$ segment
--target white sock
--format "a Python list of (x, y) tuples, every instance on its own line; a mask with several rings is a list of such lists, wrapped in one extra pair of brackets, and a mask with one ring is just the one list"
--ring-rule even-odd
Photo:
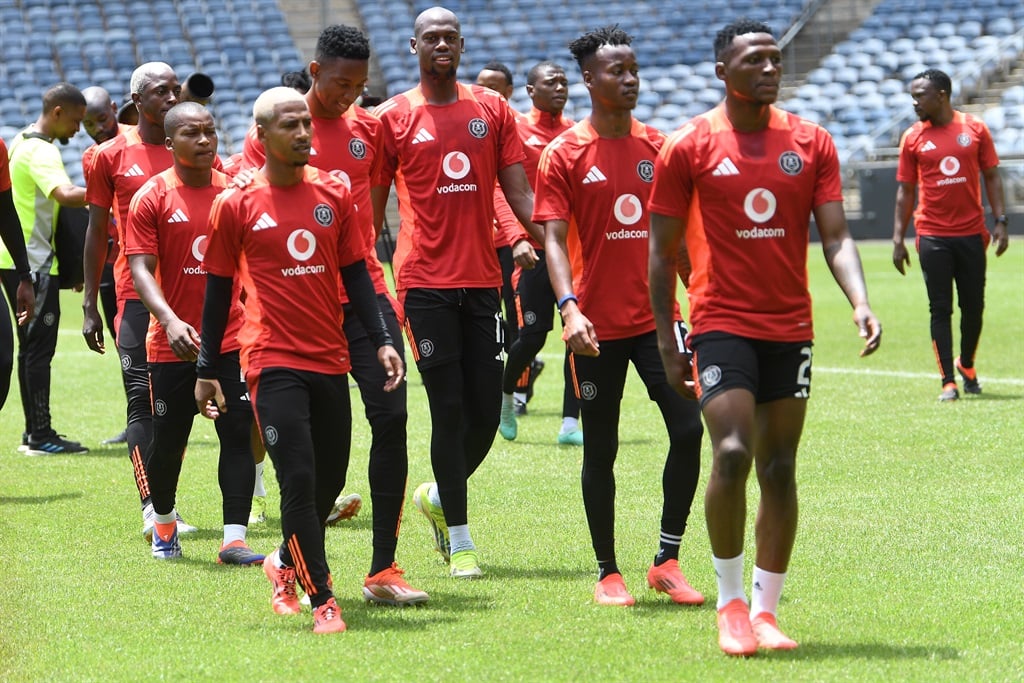
[(264, 483), (264, 469), (265, 461), (260, 462), (255, 464), (255, 482), (253, 496), (258, 497), (265, 496), (266, 494)]
[(468, 524), (465, 525), (449, 526), (449, 532), (452, 554), (462, 551), (476, 549), (469, 532)]
[(563, 417), (562, 421), (562, 425), (560, 430), (560, 434), (568, 434), (576, 431), (579, 427), (579, 422), (577, 418), (571, 417)]
[(154, 513), (154, 518), (157, 523), (164, 524), (168, 524), (176, 522), (176, 512), (173, 508), (169, 513), (165, 514)]
[(503, 391), (502, 396), (502, 407), (512, 407), (514, 404), (514, 395), (509, 393), (504, 393)]
[(430, 502), (434, 505), (443, 508), (439, 495), (436, 482), (430, 485), (427, 496)]
[(513, 395), (515, 400), (521, 403), (525, 404), (527, 401), (526, 392), (515, 392)]
[(744, 603), (748, 603), (743, 586), (744, 555), (743, 553), (733, 558), (724, 559), (713, 556), (712, 560), (717, 579), (718, 595), (716, 609), (720, 609), (734, 599), (738, 598), (742, 599)]
[(767, 612), (774, 616), (776, 615), (786, 573), (776, 573), (761, 569), (755, 565), (753, 572), (750, 611), (752, 617)]
[(246, 525), (236, 524), (224, 524), (224, 536), (223, 545), (227, 545), (237, 540), (245, 542), (247, 529)]

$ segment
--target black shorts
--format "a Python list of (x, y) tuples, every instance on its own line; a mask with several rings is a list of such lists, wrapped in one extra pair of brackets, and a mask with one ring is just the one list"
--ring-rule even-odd
[(405, 292), (402, 302), (405, 310), (405, 328), (411, 352), (418, 368), (425, 369), (461, 360), (471, 365), (503, 364), (503, 326), (499, 306), (500, 298), (498, 288), (438, 289), (415, 288)]
[[(148, 363), (154, 424), (166, 422), (174, 423), (185, 420), (191, 420), (198, 412), (194, 396), (194, 392), (197, 376), (195, 363), (182, 361)], [(235, 351), (220, 355), (217, 376), (224, 395), (228, 413), (232, 418), (246, 416), (251, 420), (252, 410), (247, 387), (240, 366), (239, 352)]]
[(694, 367), (698, 378), (697, 393), (702, 406), (711, 398), (724, 390), (740, 388), (750, 391), (758, 404), (785, 398), (808, 398), (811, 384), (812, 342), (774, 342), (751, 339), (723, 332), (710, 332), (689, 337), (689, 344), (694, 353)]
[(654, 386), (668, 384), (658, 349), (656, 332), (652, 331), (638, 336), (601, 342), (601, 354), (595, 357), (571, 354), (572, 372), (574, 387), (584, 415), (584, 425), (586, 425), (586, 413), (593, 409), (606, 409), (621, 402), (623, 395), (629, 364), (632, 363), (648, 391), (648, 397), (655, 401)]
[(521, 269), (516, 294), (516, 303), (520, 335), (531, 333), (547, 333), (553, 329), (554, 311), (557, 302), (551, 284), (543, 251), (537, 251), (539, 259), (533, 269)]

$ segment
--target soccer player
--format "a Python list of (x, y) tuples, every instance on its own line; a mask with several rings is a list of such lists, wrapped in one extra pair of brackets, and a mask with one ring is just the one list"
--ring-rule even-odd
[[(518, 273), (515, 308), (518, 318), (518, 334), (510, 346), (503, 377), (503, 394), (499, 431), (504, 438), (512, 440), (517, 436), (517, 408), (520, 402), (527, 399), (526, 389), (543, 365), (537, 357), (544, 345), (548, 333), (553, 327), (556, 299), (552, 290), (542, 244), (533, 240), (522, 228), (516, 239), (526, 240), (538, 258), (532, 269), (523, 268)], [(526, 90), (532, 101), (531, 112), (517, 116), (516, 123), (526, 156), (524, 167), (531, 185), (535, 189), (538, 163), (544, 147), (559, 134), (572, 126), (573, 122), (562, 115), (568, 93), (568, 81), (563, 68), (552, 62), (540, 62), (528, 71)], [(568, 350), (563, 366), (563, 392), (562, 423), (556, 442), (564, 445), (583, 445), (583, 436), (578, 423), (580, 408), (572, 384)], [(527, 386), (523, 386), (523, 375), (528, 372)]]
[[(9, 149), (9, 167), (12, 195), (27, 251), (28, 262), (35, 289), (34, 312), (30, 322), (18, 326), (18, 379), (24, 418), (24, 430), (19, 451), (32, 455), (81, 453), (89, 451), (78, 442), (66, 439), (52, 428), (50, 411), (51, 365), (56, 349), (61, 311), (56, 256), (53, 244), (57, 213), (62, 206), (75, 211), (85, 205), (85, 188), (73, 185), (66, 172), (56, 141), (66, 144), (77, 132), (85, 111), (85, 100), (79, 89), (67, 83), (60, 83), (46, 90), (42, 96), (42, 111), (36, 121), (14, 136)], [(25, 275), (7, 252), (0, 253), (0, 265), (3, 287), (11, 307), (19, 311), (24, 303), (23, 283)]]
[(338, 286), (339, 270), (351, 304), (377, 350), (378, 361), (385, 369), (387, 392), (395, 389), (404, 379), (404, 366), (387, 330), (364, 259), (368, 249), (358, 211), (345, 184), (326, 171), (307, 167), (311, 152), (312, 118), (305, 100), (296, 90), (281, 86), (262, 93), (253, 107), (266, 162), (246, 188), (228, 190), (216, 199), (211, 212), (211, 231), (204, 264), (208, 273), (195, 399), (201, 411), (212, 418), (226, 409), (222, 388), (216, 378), (235, 276), (246, 291), (246, 319), (238, 339), (242, 343), (241, 361), (256, 417), (280, 484), (283, 543), (265, 558), (264, 570), (273, 587), (272, 608), (281, 615), (300, 612), (294, 582), (300, 581), (314, 609), (314, 633), (328, 633), (346, 630), (333, 594), (325, 552), (323, 523), (345, 481), (351, 438), (351, 416), (347, 377), (351, 362), (342, 328), (343, 313)]
[[(370, 186), (382, 163), (381, 122), (355, 103), (367, 84), (370, 52), (369, 41), (359, 29), (343, 25), (326, 27), (319, 36), (314, 60), (307, 66), (313, 82), (305, 97), (314, 124), (309, 164), (341, 179), (350, 190), (357, 208), (358, 227), (366, 249), (366, 265), (374, 284), (377, 300), (398, 355), (405, 360), (396, 303), (388, 291), (383, 268), (376, 255)], [(426, 601), (429, 595), (406, 584), (395, 561), (398, 536), (408, 474), (407, 433), (407, 389), (405, 383), (385, 392), (387, 376), (377, 359), (377, 349), (355, 312), (343, 286), (344, 331), (351, 360), (351, 374), (358, 386), (372, 434), (368, 468), (373, 514), (373, 555), (363, 594), (369, 600), (394, 604), (413, 604)], [(361, 500), (357, 493), (340, 497), (328, 518), (328, 523), (353, 516)], [(245, 144), (245, 164), (259, 169), (266, 159), (262, 147), (251, 129)]]
[[(0, 251), (4, 258), (10, 258), (19, 281), (15, 293), (14, 315), (19, 327), (28, 324), (35, 315), (35, 297), (32, 272), (28, 261), (26, 244), (12, 196), (9, 160), (6, 145), (0, 139), (0, 243)], [(6, 298), (0, 295), (0, 410), (8, 397), (14, 358), (14, 337)]]
[(375, 227), (380, 228), (392, 179), (396, 182), (401, 220), (394, 265), (399, 297), (404, 307), (406, 332), (427, 394), (431, 418), (431, 461), (436, 483), (424, 483), (414, 491), (414, 502), (432, 526), (436, 548), (450, 564), (453, 577), (472, 578), (482, 574), (468, 525), (467, 480), (487, 456), (498, 426), (503, 361), (500, 304), (501, 269), (495, 253), (493, 231), (495, 179), (499, 182), (516, 217), (541, 239), (540, 227), (530, 222), (533, 198), (521, 163), (524, 157), (510, 108), (502, 96), (482, 86), (457, 83), (456, 74), (464, 43), (458, 18), (450, 10), (435, 6), (417, 15), (409, 49), (419, 57), (420, 84), (378, 106), (374, 112), (384, 124), (384, 163), (373, 192)]
[[(919, 121), (909, 128), (901, 137), (893, 241), (893, 263), (902, 276), (911, 260), (904, 239), (912, 216), (917, 237), (916, 244), (929, 301), (931, 341), (941, 376), (940, 401), (954, 401), (960, 398), (953, 367), (961, 374), (966, 395), (982, 393), (975, 366), (975, 356), (982, 330), (987, 248), (991, 239), (996, 240), (995, 254), (1000, 257), (1008, 247), (1008, 221), (1004, 211), (1003, 186), (998, 167), (999, 161), (989, 129), (979, 117), (954, 110), (951, 103), (952, 87), (948, 74), (931, 68), (916, 75), (910, 83), (910, 92)], [(954, 282), (960, 310), (960, 354), (953, 358), (952, 312)], [(980, 197), (979, 174), (982, 178), (995, 223), (990, 237)]]
[[(655, 325), (648, 295), (647, 262), (648, 217), (644, 205), (649, 194), (654, 160), (666, 136), (632, 117), (641, 82), (630, 36), (616, 26), (588, 32), (568, 45), (578, 63), (592, 103), (592, 114), (549, 143), (541, 156), (537, 173), (535, 220), (545, 226), (545, 251), (550, 280), (561, 314), (583, 420), (584, 448), (581, 480), (584, 506), (599, 570), (593, 598), (600, 605), (630, 606), (634, 604), (616, 561), (614, 532), (615, 514), (614, 464), (617, 456), (620, 408), (628, 367), (631, 362), (663, 416), (670, 442), (661, 480), (663, 496), (659, 550), (647, 575), (647, 584), (680, 604), (703, 604), (703, 596), (689, 585), (678, 567), (679, 550), (699, 476), (702, 427), (697, 404), (678, 395), (668, 383), (658, 353)], [(673, 326), (681, 336), (686, 335), (678, 309), (673, 311)]]
[[(107, 239), (111, 210), (115, 210), (119, 247), (124, 244), (128, 210), (133, 196), (150, 177), (171, 167), (173, 158), (165, 143), (164, 120), (167, 111), (178, 102), (181, 87), (171, 66), (161, 62), (149, 62), (140, 66), (133, 72), (130, 85), (133, 102), (140, 113), (138, 125), (102, 144), (95, 153), (87, 187), (89, 221), (84, 252), (83, 335), (89, 348), (98, 353), (105, 353), (102, 322), (97, 307), (98, 290), (107, 249)], [(126, 256), (121, 248), (114, 267), (118, 315), (115, 322), (117, 329), (115, 340), (121, 362), (122, 378), (127, 400), (127, 443), (142, 507), (143, 535), (148, 542), (152, 541), (153, 511), (145, 468), (144, 457), (152, 437), (152, 421), (146, 348), (146, 339), (150, 315), (134, 289)], [(195, 532), (195, 528), (179, 520), (178, 531), (184, 533)]]
[[(832, 139), (823, 128), (774, 107), (782, 71), (782, 54), (768, 25), (742, 18), (722, 28), (715, 37), (716, 76), (725, 83), (725, 103), (683, 125), (664, 145), (656, 161), (651, 195), (650, 286), (661, 354), (669, 381), (680, 393), (698, 396), (712, 444), (713, 462), (705, 496), (705, 512), (718, 588), (719, 647), (729, 655), (753, 655), (758, 648), (791, 649), (798, 645), (777, 627), (776, 612), (795, 537), (797, 517), (795, 462), (810, 390), (812, 323), (806, 264), (810, 214), (815, 218), (826, 262), (854, 309), (853, 319), (865, 341), (862, 357), (877, 350), (882, 328), (870, 308), (859, 255), (843, 213), (839, 164)], [(746, 481), (754, 464), (761, 494), (755, 527), (756, 554), (750, 607), (743, 587)], [(688, 290), (694, 368), (683, 348), (675, 321), (677, 276), (681, 274)]]
[[(228, 176), (212, 169), (217, 155), (217, 133), (211, 113), (201, 104), (186, 101), (171, 108), (164, 119), (168, 147), (173, 155), (173, 166), (148, 180), (134, 197), (129, 208), (125, 251), (128, 258), (135, 289), (151, 314), (146, 344), (153, 409), (153, 434), (145, 460), (155, 518), (151, 547), (153, 558), (166, 559), (182, 557), (175, 512), (175, 496), (183, 458), (196, 412), (194, 391), (205, 280), (203, 261), (211, 202), (230, 183)], [(215, 423), (220, 446), (219, 479), (223, 503), (224, 536), (217, 560), (221, 564), (251, 565), (263, 562), (265, 556), (254, 553), (244, 541), (255, 472), (250, 436), (253, 419), (246, 386), (240, 374), (238, 334), (243, 316), (237, 283), (221, 350), (217, 377), (225, 393), (228, 410)]]

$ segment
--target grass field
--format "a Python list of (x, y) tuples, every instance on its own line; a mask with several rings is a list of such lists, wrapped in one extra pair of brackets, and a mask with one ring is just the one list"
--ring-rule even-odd
[[(410, 583), (431, 593), (429, 605), (405, 610), (364, 604), (359, 590), (370, 559), (370, 512), (327, 533), (328, 554), (348, 633), (315, 637), (310, 616), (273, 615), (263, 572), (215, 565), (221, 527), (214, 429), (198, 417), (179, 489), (178, 508), (201, 532), (183, 539), (184, 560), (157, 563), (140, 535), (138, 502), (125, 449), (99, 447), (99, 441), (123, 428), (124, 401), (115, 354), (92, 355), (80, 337), (80, 295), (67, 294), (54, 373), (54, 427), (94, 448), (88, 455), (32, 458), (15, 453), (22, 428), (16, 380), (0, 423), (0, 681), (96, 680), (588, 681), (749, 680), (790, 681), (1020, 681), (1024, 675), (1022, 578), (1024, 574), (1024, 241), (1016, 239), (1002, 259), (990, 258), (985, 332), (977, 361), (985, 395), (943, 405), (928, 339), (927, 305), (917, 260), (908, 278), (895, 273), (886, 243), (862, 244), (872, 303), (886, 330), (880, 352), (863, 360), (848, 306), (826, 270), (818, 245), (812, 245), (811, 274), (817, 329), (812, 397), (799, 462), (801, 525), (780, 612), (781, 625), (802, 644), (797, 651), (731, 660), (717, 650), (712, 572), (701, 497), (710, 457), (705, 443), (704, 471), (680, 557), (683, 570), (709, 601), (703, 608), (681, 608), (646, 589), (644, 575), (657, 547), (660, 468), (668, 439), (635, 374), (626, 387), (618, 464), (618, 560), (638, 605), (626, 609), (596, 607), (591, 600), (595, 570), (579, 489), (580, 449), (554, 446), (559, 411), (558, 364), (560, 344), (553, 334), (544, 352), (548, 365), (515, 443), (499, 438), (470, 486), (470, 522), (487, 576), (476, 582), (454, 581), (431, 546), (427, 525), (408, 500), (398, 557)], [(426, 396), (414, 372), (410, 380), (410, 487), (430, 478)], [(366, 493), (367, 427), (356, 398), (354, 448), (347, 490)], [(281, 538), (277, 511), (266, 524), (249, 530), (253, 548), (268, 552)], [(267, 481), (272, 510), (277, 503), (276, 483), (269, 467)], [(748, 532), (748, 578), (753, 543)]]

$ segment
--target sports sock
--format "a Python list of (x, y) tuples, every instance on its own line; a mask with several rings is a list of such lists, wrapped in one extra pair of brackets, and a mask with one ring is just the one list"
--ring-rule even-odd
[(521, 403), (525, 404), (527, 401), (526, 393), (517, 391), (513, 395), (515, 400)]
[(443, 507), (440, 499), (438, 490), (436, 482), (431, 484), (428, 490), (427, 495), (429, 501), (434, 505), (438, 507)]
[(255, 464), (255, 483), (253, 495), (255, 497), (260, 497), (266, 495), (263, 476), (264, 476), (264, 469), (265, 461), (260, 462)]
[(468, 525), (449, 526), (449, 534), (452, 554), (466, 550), (474, 550), (475, 546), (471, 538)]
[(246, 525), (236, 524), (224, 524), (224, 536), (223, 545), (225, 546), (237, 540), (244, 541), (246, 540), (246, 533), (247, 529)]
[(613, 559), (608, 561), (598, 561), (598, 566), (599, 570), (598, 575), (598, 580), (600, 581), (613, 574), (619, 574), (621, 573), (617, 565), (616, 560)]
[(168, 524), (173, 522), (176, 523), (176, 513), (173, 507), (170, 512), (166, 514), (154, 513), (154, 518), (156, 523), (164, 524)]
[(514, 395), (510, 393), (506, 393), (502, 392), (502, 407), (509, 407), (513, 406), (514, 402)]
[(755, 565), (753, 572), (750, 610), (751, 616), (756, 616), (764, 612), (776, 615), (786, 573), (776, 573), (763, 570)]
[(579, 422), (577, 418), (573, 417), (563, 417), (562, 421), (562, 425), (560, 430), (560, 434), (568, 434), (576, 431), (579, 427)]
[(683, 535), (673, 535), (661, 529), (659, 549), (654, 561), (655, 566), (660, 565), (669, 560), (678, 560), (679, 549)]
[(743, 587), (744, 554), (740, 553), (737, 557), (724, 559), (713, 556), (712, 560), (717, 579), (718, 595), (716, 608), (720, 609), (732, 600), (738, 598), (742, 599), (744, 603), (748, 603)]

